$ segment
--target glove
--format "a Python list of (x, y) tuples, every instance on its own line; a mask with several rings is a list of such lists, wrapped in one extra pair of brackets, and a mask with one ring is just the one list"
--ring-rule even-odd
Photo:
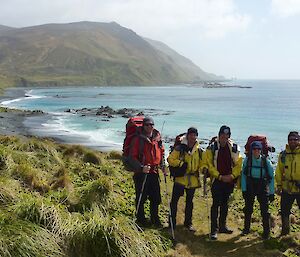
[(273, 194), (269, 195), (268, 199), (269, 197), (269, 202), (273, 202), (275, 199), (275, 198), (274, 194)]

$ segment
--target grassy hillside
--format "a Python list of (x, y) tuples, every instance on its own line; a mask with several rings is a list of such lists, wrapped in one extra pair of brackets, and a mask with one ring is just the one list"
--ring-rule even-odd
[(38, 85), (83, 85), (87, 84), (92, 85), (155, 85), (160, 84), (190, 82), (195, 80), (195, 78), (204, 80), (215, 77), (208, 75), (194, 65), (187, 66), (177, 62), (172, 57), (154, 47), (133, 31), (123, 27), (116, 23), (79, 22), (67, 24), (49, 24), (38, 26), (15, 29), (3, 28), (0, 32), (0, 86), (15, 85), (27, 86)]
[(129, 174), (121, 170), (119, 155), (115, 153), (103, 154), (78, 146), (57, 145), (51, 141), (32, 138), (21, 138), (0, 136), (0, 256), (57, 256), (87, 257), (98, 256), (162, 256), (169, 246), (169, 241), (156, 231), (151, 229), (144, 232), (139, 230), (133, 222), (134, 202), (132, 181)]
[[(292, 220), (292, 235), (282, 238), (277, 238), (280, 231), (279, 210), (279, 198), (271, 205), (272, 219), (272, 239), (263, 242), (260, 237), (262, 230), (258, 204), (253, 215), (252, 233), (246, 237), (240, 237), (243, 221), (243, 203), (239, 190), (234, 194), (230, 201), (229, 224), (236, 231), (231, 235), (220, 235), (218, 242), (209, 242), (207, 235), (209, 228), (207, 211), (211, 203), (210, 196), (206, 202), (198, 189), (194, 202), (194, 224), (197, 229), (196, 234), (192, 234), (183, 228), (184, 200), (180, 199), (178, 214), (178, 227), (176, 231), (177, 244), (172, 247), (166, 231), (158, 231), (152, 228), (141, 231), (134, 223), (134, 191), (132, 183), (131, 174), (125, 171), (120, 159), (120, 154), (115, 152), (107, 153), (102, 153), (79, 146), (57, 144), (50, 140), (34, 138), (0, 136), (0, 256), (70, 256), (74, 257), (113, 256), (202, 256), (208, 257), (219, 256), (241, 256), (245, 257), (262, 256), (268, 257), (275, 256), (287, 256), (292, 257), (299, 256), (300, 250), (300, 229), (299, 210), (294, 205)], [(161, 186), (163, 201), (160, 214), (163, 221), (167, 218), (165, 187), (163, 182)], [(168, 179), (168, 189), (170, 194), (172, 181)]]
[(168, 56), (168, 58), (172, 59), (174, 63), (176, 63), (179, 67), (183, 68), (187, 75), (194, 78), (194, 82), (206, 80), (208, 81), (211, 80), (224, 80), (225, 78), (221, 76), (216, 76), (216, 75), (205, 72), (192, 62), (192, 61), (185, 57), (179, 54), (175, 51), (162, 42), (146, 38), (144, 39), (148, 42), (155, 48), (163, 53)]

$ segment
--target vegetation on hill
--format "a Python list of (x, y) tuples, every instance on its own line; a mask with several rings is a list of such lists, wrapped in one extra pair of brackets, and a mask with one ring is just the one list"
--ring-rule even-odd
[(175, 58), (175, 51), (170, 55), (158, 49), (131, 30), (123, 27), (116, 23), (79, 22), (67, 24), (49, 24), (31, 27), (19, 28), (11, 28), (3, 27), (0, 31), (0, 87), (16, 85), (26, 86), (43, 85), (152, 85), (191, 82), (195, 80), (213, 80), (218, 78), (214, 75), (205, 73), (198, 67), (191, 62), (187, 65), (183, 64)]
[(123, 171), (120, 162), (120, 155), (114, 152), (106, 154), (90, 150), (80, 146), (55, 145), (52, 141), (41, 139), (0, 136), (0, 256), (73, 256), (87, 256), (162, 256), (169, 246), (170, 241), (153, 229), (142, 231), (135, 225), (133, 216), (134, 210), (134, 191), (129, 174)]
[[(262, 232), (261, 220), (258, 205), (256, 205), (252, 224), (252, 233), (245, 237), (240, 236), (243, 225), (243, 202), (240, 192), (236, 191), (231, 198), (228, 223), (236, 231), (231, 235), (220, 235), (217, 242), (208, 241), (209, 224), (207, 215), (211, 204), (211, 198), (203, 198), (201, 190), (197, 190), (194, 202), (194, 222), (197, 232), (193, 235), (182, 226), (184, 211), (184, 199), (180, 199), (178, 211), (178, 225), (175, 233), (177, 244), (171, 249), (170, 236), (164, 231), (159, 231), (153, 228), (142, 230), (134, 224), (134, 188), (132, 184), (131, 174), (124, 170), (119, 153), (115, 152), (103, 153), (80, 146), (57, 144), (50, 140), (31, 137), (16, 137), (0, 136), (0, 256), (10, 257), (27, 256), (90, 256), (204, 256), (208, 257), (219, 256), (239, 256), (250, 257), (263, 255), (267, 257), (276, 256), (287, 256), (292, 257), (299, 256), (300, 250), (300, 217), (298, 208), (293, 207), (292, 223), (291, 228), (292, 232), (290, 236), (279, 238), (280, 229), (279, 206), (279, 197), (271, 204), (272, 222), (272, 236), (270, 240), (263, 241), (260, 236)], [(165, 186), (163, 182), (161, 187), (163, 200), (160, 214), (162, 221), (167, 221), (167, 198), (165, 194)], [(167, 184), (169, 196), (172, 188), (172, 181), (168, 180)]]

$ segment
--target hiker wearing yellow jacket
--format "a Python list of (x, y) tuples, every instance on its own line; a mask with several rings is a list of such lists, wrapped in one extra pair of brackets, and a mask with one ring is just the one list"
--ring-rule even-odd
[(186, 196), (185, 217), (184, 225), (190, 232), (196, 232), (192, 225), (193, 198), (196, 188), (200, 187), (200, 183), (199, 176), (201, 168), (203, 163), (202, 158), (202, 150), (199, 143), (197, 139), (198, 135), (197, 128), (191, 127), (183, 137), (180, 144), (175, 147), (175, 148), (170, 154), (168, 158), (168, 162), (170, 166), (170, 171), (174, 167), (173, 177), (175, 178), (173, 187), (171, 203), (170, 202), (171, 213), (171, 217), (169, 221), (171, 227), (171, 220), (175, 229), (176, 223), (177, 205), (180, 197), (184, 195), (184, 191), (186, 192)]
[[(209, 173), (211, 177), (212, 183), (211, 189), (213, 201), (211, 208), (211, 227), (210, 240), (217, 240), (217, 232), (222, 233), (231, 234), (233, 231), (226, 226), (226, 222), (228, 211), (228, 202), (230, 194), (233, 193), (234, 183), (241, 174), (242, 163), (242, 159), (238, 145), (234, 143), (230, 140), (231, 132), (229, 127), (225, 125), (222, 125), (219, 131), (218, 137), (210, 143), (205, 154), (205, 161), (204, 166), (208, 168)], [(217, 221), (219, 216), (219, 222)]]
[(277, 192), (281, 197), (281, 210), (282, 226), (282, 230), (281, 235), (289, 234), (290, 230), (290, 225), (289, 218), (291, 209), (295, 199), (300, 209), (300, 137), (298, 132), (293, 131), (288, 134), (288, 144), (286, 145), (286, 149), (279, 154), (275, 177), (277, 185)]

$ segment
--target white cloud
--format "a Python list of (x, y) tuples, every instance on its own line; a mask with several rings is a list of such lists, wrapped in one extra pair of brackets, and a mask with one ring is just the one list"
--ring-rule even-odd
[(281, 17), (287, 17), (291, 16), (298, 15), (300, 14), (300, 0), (272, 0), (272, 12), (275, 14), (280, 16)]
[(248, 15), (240, 14), (235, 5), (233, 0), (126, 0), (50, 0), (52, 1), (44, 0), (35, 1), (34, 6), (30, 0), (11, 0), (4, 3), (0, 3), (0, 24), (23, 26), (33, 25), (51, 22), (67, 22), (83, 20), (104, 21), (115, 21), (124, 26), (131, 28), (140, 34), (148, 36), (160, 36), (170, 33), (176, 33), (187, 30), (192, 31), (196, 35), (218, 38), (223, 36), (232, 31), (241, 31), (247, 29), (251, 20)]

